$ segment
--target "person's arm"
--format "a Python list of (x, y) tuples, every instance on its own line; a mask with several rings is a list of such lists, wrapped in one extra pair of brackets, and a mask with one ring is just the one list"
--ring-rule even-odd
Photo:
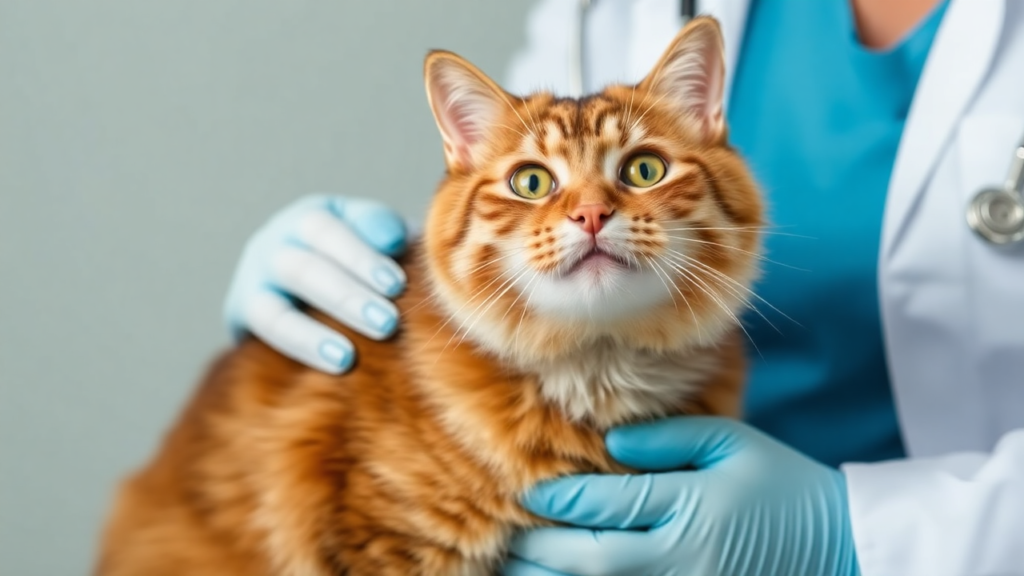
[(875, 464), (849, 464), (842, 467), (846, 475), (853, 532), (861, 568), (865, 576), (909, 575), (964, 576), (1024, 575), (1024, 428), (1005, 435), (991, 454), (961, 453), (940, 457), (893, 461)]
[[(845, 473), (823, 466), (742, 423), (718, 418), (684, 417), (611, 431), (606, 439), (609, 452), (619, 461), (639, 470), (676, 470), (634, 475), (589, 475), (569, 477), (539, 486), (525, 496), (524, 505), (536, 514), (580, 528), (546, 528), (526, 533), (513, 542), (506, 574), (517, 576), (538, 575), (684, 574), (698, 576), (998, 576), (1024, 575), (1024, 430), (1007, 436), (992, 456), (966, 455), (933, 460), (911, 460), (847, 467)], [(688, 465), (695, 470), (677, 471)]]
[(250, 238), (244, 249), (225, 301), (224, 314), (226, 322), (237, 339), (249, 331), (285, 355), (325, 372), (338, 373), (347, 371), (353, 364), (356, 352), (348, 339), (296, 309), (295, 300), (307, 303), (371, 338), (385, 338), (395, 331), (398, 311), (388, 298), (396, 296), (404, 290), (406, 280), (404, 272), (390, 257), (402, 253), (406, 243), (406, 229), (400, 216), (388, 207), (373, 201), (321, 195), (303, 198), (278, 212)]
[[(524, 95), (539, 90), (549, 91), (559, 96), (581, 96), (570, 92), (570, 78), (577, 59), (577, 31), (580, 23), (581, 5), (577, 0), (540, 0), (534, 4), (527, 17), (525, 29), (527, 41), (513, 54), (503, 87), (513, 94)], [(628, 30), (634, 10), (631, 2), (594, 2), (587, 11), (584, 55), (581, 61), (585, 68), (585, 91), (595, 91), (612, 82), (638, 82), (642, 77), (630, 77), (628, 67), (630, 51)], [(639, 68), (645, 72), (652, 66), (664, 47), (659, 47), (648, 64)]]
[(560, 0), (539, 0), (528, 13), (525, 29), (526, 41), (512, 56), (503, 86), (510, 93), (521, 95), (540, 89), (547, 89), (563, 96), (568, 90), (570, 45), (574, 37), (575, 20), (579, 6), (579, 2)]

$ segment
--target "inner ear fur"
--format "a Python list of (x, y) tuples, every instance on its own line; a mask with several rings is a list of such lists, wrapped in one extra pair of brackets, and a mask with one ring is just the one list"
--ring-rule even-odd
[(476, 67), (461, 57), (451, 52), (436, 50), (430, 52), (425, 60), (424, 71), (427, 98), (444, 143), (445, 158), (450, 170), (470, 169), (478, 164), (486, 146), (486, 135), (500, 117), (503, 108), (510, 105), (513, 98)]
[(709, 17), (699, 17), (690, 21), (676, 36), (650, 73), (639, 83), (638, 87), (651, 92), (661, 101), (675, 107), (680, 116), (696, 125), (703, 140), (710, 142), (721, 142), (725, 135), (723, 100), (725, 71), (724, 60), (724, 43), (718, 21)]

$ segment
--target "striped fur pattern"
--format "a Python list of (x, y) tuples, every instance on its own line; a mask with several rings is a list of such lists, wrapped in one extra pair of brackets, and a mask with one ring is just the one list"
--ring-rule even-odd
[[(610, 426), (672, 414), (699, 413), (737, 415), (743, 371), (737, 316), (752, 296), (748, 287), (756, 274), (762, 210), (759, 195), (740, 157), (728, 146), (721, 111), (722, 54), (718, 23), (703, 17), (686, 26), (648, 77), (636, 86), (615, 86), (580, 100), (540, 93), (521, 98), (506, 93), (471, 65), (452, 53), (434, 52), (426, 60), (427, 93), (444, 140), (447, 173), (435, 198), (422, 242), (405, 258), (411, 284), (398, 303), (403, 315), (403, 331), (389, 342), (375, 342), (334, 324), (358, 346), (361, 358), (353, 373), (337, 377), (314, 372), (276, 354), (256, 339), (247, 340), (218, 360), (151, 463), (124, 483), (107, 529), (97, 573), (104, 576), (255, 575), (483, 575), (495, 572), (515, 531), (545, 524), (518, 506), (520, 495), (539, 481), (576, 472), (623, 471), (604, 451), (603, 434)], [(621, 178), (623, 163), (640, 152), (664, 159), (664, 178), (646, 189), (626, 185)], [(524, 165), (542, 166), (552, 177), (551, 193), (533, 200), (513, 193), (509, 178)]]

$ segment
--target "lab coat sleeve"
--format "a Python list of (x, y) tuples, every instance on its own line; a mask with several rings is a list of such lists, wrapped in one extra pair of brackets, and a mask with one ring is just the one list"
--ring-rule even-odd
[(991, 454), (961, 453), (941, 457), (903, 460), (871, 464), (849, 464), (842, 466), (847, 479), (850, 510), (856, 549), (863, 576), (1024, 576), (1024, 428), (1005, 435)]
[(563, 95), (567, 93), (570, 63), (573, 47), (574, 31), (577, 24), (579, 4), (571, 0), (540, 0), (533, 5), (526, 19), (526, 43), (513, 55), (506, 77), (504, 87), (513, 94), (524, 95), (542, 89)]

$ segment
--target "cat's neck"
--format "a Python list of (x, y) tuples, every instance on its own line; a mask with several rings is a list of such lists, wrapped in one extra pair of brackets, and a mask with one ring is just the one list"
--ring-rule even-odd
[(592, 421), (602, 429), (629, 422), (659, 417), (678, 412), (688, 399), (695, 397), (709, 378), (719, 367), (718, 356), (705, 350), (663, 353), (631, 347), (621, 341), (602, 339), (582, 348), (580, 352), (536, 365), (535, 370), (542, 396), (555, 405), (571, 419)]
[[(453, 317), (435, 295), (431, 294), (425, 266), (420, 262), (411, 269), (409, 304), (404, 323), (414, 373), (428, 393), (449, 404), (464, 402), (467, 410), (476, 410), (480, 403), (505, 402), (512, 404), (531, 402), (543, 404), (566, 421), (603, 430), (619, 424), (677, 413), (682, 405), (695, 396), (711, 374), (719, 369), (719, 356), (703, 348), (658, 353), (632, 344), (629, 339), (604, 337), (583, 339), (576, 348), (553, 356), (519, 358), (515, 354), (501, 353), (483, 346), (466, 334), (466, 325)], [(502, 384), (514, 382), (511, 387)]]

